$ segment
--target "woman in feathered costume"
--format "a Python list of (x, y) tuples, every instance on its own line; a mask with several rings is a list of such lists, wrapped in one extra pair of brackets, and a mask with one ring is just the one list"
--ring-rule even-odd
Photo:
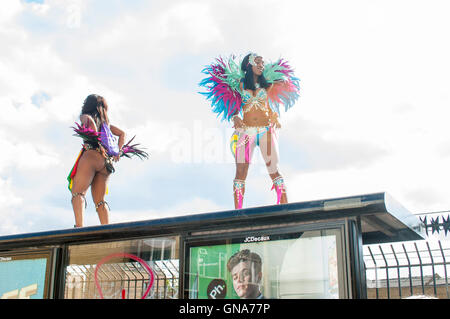
[(139, 144), (129, 145), (134, 138), (125, 144), (125, 132), (115, 126), (110, 124), (108, 117), (108, 104), (104, 98), (95, 94), (91, 94), (85, 99), (80, 117), (81, 125), (77, 123), (75, 128), (74, 126), (75, 136), (83, 138), (83, 146), (74, 165), (67, 178), (69, 183), (68, 187), (72, 194), (72, 204), (75, 217), (75, 227), (82, 227), (84, 212), (87, 206), (86, 197), (86, 193), (90, 185), (93, 200), (101, 224), (109, 224), (109, 207), (105, 199), (107, 192), (107, 182), (110, 174), (114, 172), (113, 162), (117, 162), (122, 156), (129, 157), (135, 155), (141, 158), (147, 158), (148, 154), (136, 147)]
[(284, 105), (285, 111), (292, 107), (299, 96), (299, 79), (293, 76), (293, 71), (283, 59), (265, 65), (263, 58), (257, 54), (251, 53), (246, 55), (240, 64), (232, 56), (227, 61), (222, 58), (217, 59), (215, 63), (205, 68), (202, 73), (210, 75), (199, 84), (208, 91), (203, 93), (211, 102), (213, 112), (222, 117), (222, 120), (233, 121), (235, 130), (231, 139), (231, 149), (236, 161), (236, 174), (233, 183), (234, 204), (237, 209), (242, 208), (245, 189), (245, 182), (254, 149), (258, 145), (264, 159), (277, 196), (277, 204), (287, 203), (286, 187), (278, 166), (279, 162), (277, 135), (277, 131), (281, 126), (278, 120), (281, 105)]

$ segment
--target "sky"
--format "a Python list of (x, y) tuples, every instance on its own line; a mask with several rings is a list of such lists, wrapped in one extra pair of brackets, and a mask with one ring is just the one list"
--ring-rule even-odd
[[(150, 152), (149, 160), (121, 159), (110, 179), (107, 200), (111, 208), (110, 221), (116, 223), (227, 210), (233, 209), (232, 185), (235, 169), (229, 145), (232, 126), (218, 119), (200, 92), (201, 70), (218, 56), (243, 55), (256, 51), (268, 61), (286, 58), (300, 79), (301, 95), (294, 107), (280, 117), (282, 128), (279, 134), (280, 168), (285, 179), (289, 201), (298, 202), (382, 192), (387, 192), (414, 214), (450, 210), (450, 136), (448, 127), (450, 100), (450, 21), (448, 17), (450, 6), (446, 0), (339, 0), (304, 1), (300, 0), (173, 0), (169, 1), (119, 0), (5, 0), (0, 13), (0, 149), (0, 235), (72, 228), (74, 220), (66, 178), (80, 150), (81, 140), (73, 135), (71, 127), (78, 119), (85, 96), (94, 93), (104, 96), (110, 106), (109, 119)], [(260, 155), (256, 153), (247, 180), (244, 208), (276, 204), (276, 195)], [(89, 192), (88, 207), (84, 219), (85, 227), (100, 224)]]

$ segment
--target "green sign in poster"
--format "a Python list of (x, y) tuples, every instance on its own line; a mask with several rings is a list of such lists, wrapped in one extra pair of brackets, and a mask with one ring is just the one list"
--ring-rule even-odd
[[(232, 285), (231, 275), (227, 270), (227, 266), (228, 258), (240, 249), (240, 244), (232, 244), (228, 245), (222, 245), (206, 247), (196, 247), (191, 249), (191, 272), (191, 283), (190, 284), (192, 288), (191, 298), (196, 299), (215, 299), (219, 296), (228, 299), (238, 298), (233, 289), (229, 289)], [(221, 281), (217, 281), (217, 285), (210, 290), (208, 295), (208, 287), (212, 281), (218, 279), (225, 282), (225, 286)]]

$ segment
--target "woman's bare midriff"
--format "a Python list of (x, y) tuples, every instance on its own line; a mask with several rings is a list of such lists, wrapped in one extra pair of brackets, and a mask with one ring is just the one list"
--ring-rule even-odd
[(269, 120), (269, 116), (268, 112), (258, 109), (253, 109), (243, 114), (243, 120), (244, 124), (249, 127), (262, 126), (268, 126), (270, 121)]

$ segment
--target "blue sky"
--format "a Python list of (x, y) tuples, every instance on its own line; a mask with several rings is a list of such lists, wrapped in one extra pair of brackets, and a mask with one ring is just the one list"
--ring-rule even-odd
[[(283, 57), (290, 62), (301, 81), (302, 95), (294, 108), (281, 115), (280, 150), (281, 170), (286, 180), (290, 201), (302, 201), (386, 191), (414, 213), (450, 209), (449, 182), (450, 138), (447, 127), (450, 102), (450, 56), (448, 8), (447, 1), (378, 1), (344, 0), (296, 1), (292, 0), (234, 1), (199, 0), (180, 1), (6, 0), (0, 16), (0, 107), (3, 113), (0, 122), (0, 145), (4, 151), (0, 161), (0, 235), (73, 227), (74, 220), (65, 179), (79, 151), (81, 141), (74, 137), (70, 128), (77, 119), (84, 99), (90, 93), (102, 94), (109, 102), (111, 120), (148, 149), (151, 155), (148, 161), (122, 159), (110, 180), (110, 191), (107, 199), (111, 207), (111, 222), (120, 222), (232, 209), (232, 181), (235, 169), (227, 143), (233, 129), (210, 112), (209, 105), (198, 92), (203, 68), (219, 55), (244, 55), (251, 51), (260, 52), (268, 61)], [(245, 207), (274, 204), (276, 198), (260, 156), (256, 153), (255, 162), (248, 175)], [(89, 194), (88, 210), (85, 216), (85, 225), (98, 225), (98, 220)]]

